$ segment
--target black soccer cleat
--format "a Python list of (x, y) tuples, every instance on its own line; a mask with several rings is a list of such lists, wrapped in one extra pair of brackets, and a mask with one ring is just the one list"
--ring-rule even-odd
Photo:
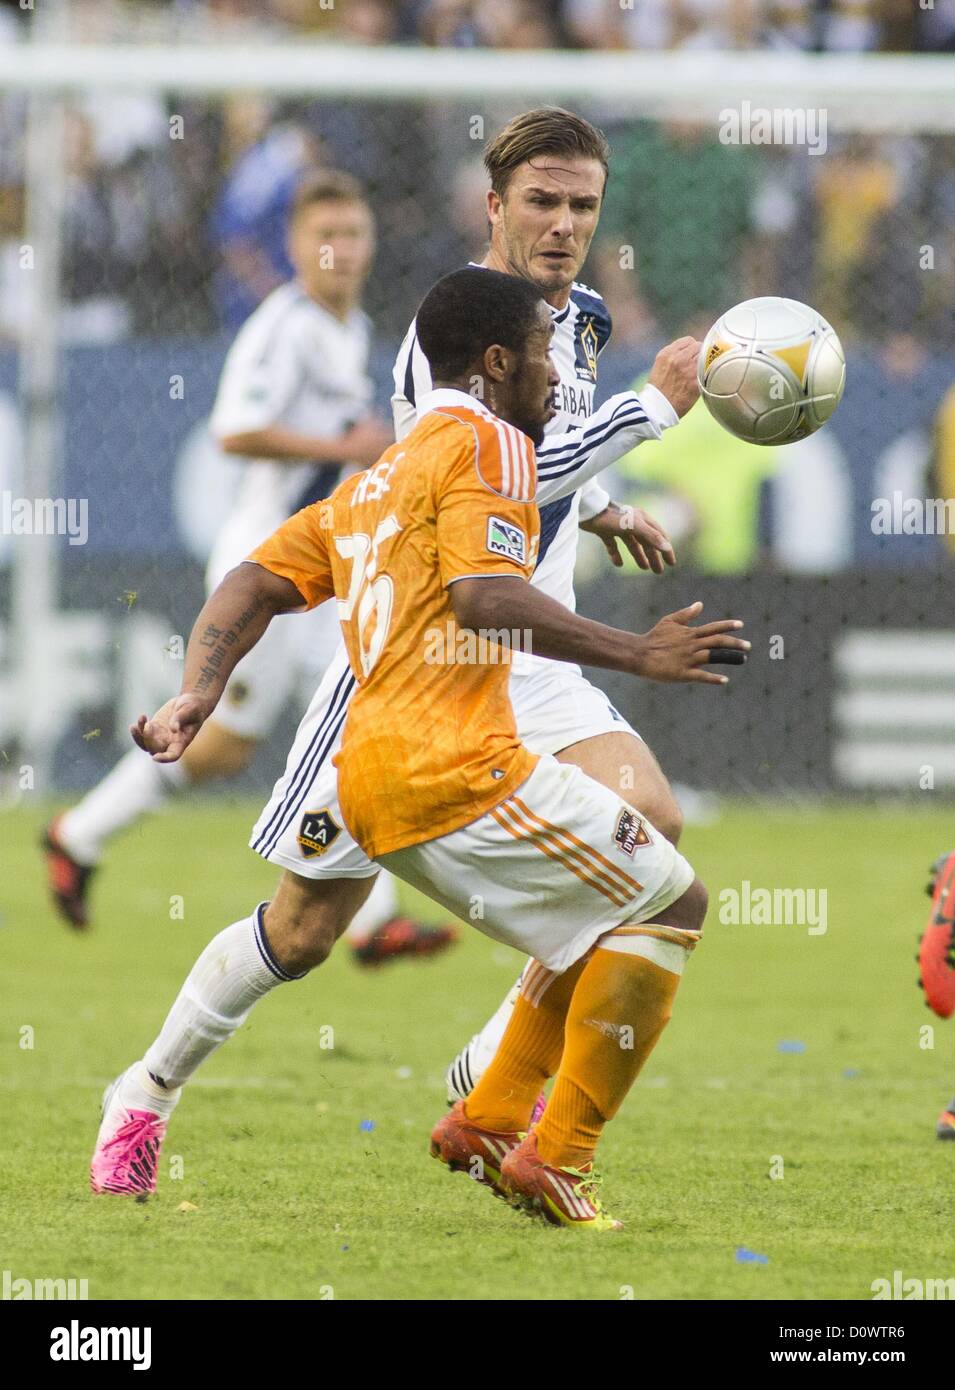
[(60, 842), (57, 831), (59, 816), (46, 827), (41, 840), (41, 844), (46, 860), (48, 884), (53, 903), (60, 917), (74, 929), (81, 930), (89, 927), (88, 896), (90, 882), (96, 866), (83, 865), (71, 857)]
[(395, 917), (379, 926), (362, 942), (353, 948), (354, 959), (363, 966), (376, 966), (404, 957), (420, 957), (433, 955), (447, 948), (457, 940), (457, 932), (450, 926), (435, 927), (423, 925), (405, 917)]
[(936, 1127), (936, 1137), (941, 1140), (955, 1140), (955, 1098), (950, 1103), (949, 1107), (940, 1114)]

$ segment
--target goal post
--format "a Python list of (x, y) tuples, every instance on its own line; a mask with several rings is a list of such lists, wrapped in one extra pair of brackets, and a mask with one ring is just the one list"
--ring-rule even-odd
[(576, 101), (610, 107), (621, 116), (710, 120), (723, 108), (745, 101), (760, 107), (826, 106), (832, 120), (847, 129), (928, 131), (955, 130), (955, 60), (944, 55), (808, 54), (797, 52), (686, 52), (658, 53), (575, 51), (510, 52), (481, 50), (351, 46), (301, 42), (261, 44), (110, 45), (46, 43), (0, 47), (0, 91), (30, 90), (67, 92), (148, 90), (210, 96), (263, 91), (279, 97), (317, 96), (377, 102), (396, 100), (498, 100), (516, 97), (548, 102)]

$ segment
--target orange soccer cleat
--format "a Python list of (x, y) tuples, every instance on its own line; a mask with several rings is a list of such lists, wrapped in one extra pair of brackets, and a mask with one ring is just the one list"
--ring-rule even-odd
[(622, 1223), (611, 1217), (603, 1210), (599, 1196), (599, 1180), (592, 1163), (581, 1169), (548, 1166), (538, 1155), (536, 1133), (532, 1132), (505, 1157), (502, 1167), (500, 1186), (503, 1193), (513, 1205), (533, 1215), (539, 1215), (552, 1224), (578, 1229), (605, 1231), (622, 1229)]
[(955, 1141), (955, 1099), (953, 1099), (948, 1108), (942, 1111), (938, 1118), (936, 1129), (936, 1135), (938, 1139)]
[(409, 918), (395, 917), (374, 929), (366, 939), (353, 947), (353, 957), (360, 965), (373, 967), (405, 957), (415, 957), (420, 958), (434, 955), (448, 948), (457, 940), (457, 933), (452, 926), (434, 927), (416, 922)]
[(480, 1128), (470, 1123), (464, 1109), (465, 1101), (459, 1101), (450, 1108), (433, 1129), (430, 1144), (431, 1156), (446, 1164), (451, 1171), (464, 1171), (476, 1181), (490, 1188), (497, 1195), (503, 1195), (500, 1186), (501, 1165), (507, 1155), (518, 1146), (524, 1135), (515, 1131), (493, 1131)]

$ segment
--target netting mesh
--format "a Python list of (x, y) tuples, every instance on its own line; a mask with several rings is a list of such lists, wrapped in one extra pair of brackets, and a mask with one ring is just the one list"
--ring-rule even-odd
[[(829, 129), (825, 154), (802, 147), (726, 145), (712, 128), (619, 119), (597, 101), (585, 113), (606, 129), (614, 151), (607, 203), (583, 278), (603, 293), (615, 318), (614, 337), (601, 358), (598, 399), (641, 378), (661, 343), (685, 331), (700, 335), (728, 305), (756, 293), (780, 293), (810, 302), (835, 324), (848, 351), (848, 393), (835, 419), (819, 436), (787, 450), (737, 451), (692, 436), (661, 465), (640, 454), (624, 462), (608, 485), (618, 501), (643, 503), (672, 529), (681, 565), (664, 580), (610, 571), (598, 543), (582, 538), (578, 593), (585, 612), (631, 628), (696, 597), (747, 619), (755, 655), (729, 692), (671, 692), (598, 676), (676, 776), (718, 790), (918, 789), (955, 781), (947, 751), (955, 703), (925, 697), (946, 693), (955, 639), (941, 635), (942, 663), (918, 665), (927, 635), (948, 627), (952, 541), (925, 512), (907, 527), (901, 516), (906, 502), (955, 496), (955, 139), (950, 136), (876, 136)], [(528, 101), (502, 102), (477, 113), (470, 103), (178, 99), (145, 93), (74, 97), (68, 106), (62, 304), (64, 454), (60, 493), (89, 500), (89, 542), (62, 548), (62, 712), (54, 774), (61, 788), (89, 785), (125, 746), (125, 720), (175, 688), (180, 670), (168, 653), (170, 636), (186, 633), (202, 599), (202, 563), (235, 484), (237, 464), (221, 457), (204, 429), (225, 352), (238, 326), (269, 290), (289, 277), (284, 231), (291, 192), (304, 171), (325, 163), (350, 170), (368, 187), (378, 222), (378, 251), (365, 302), (376, 328), (374, 374), (385, 410), (395, 350), (421, 296), (439, 275), (485, 251), (482, 142)], [(0, 487), (16, 490), (21, 429), (16, 390), (17, 347), (23, 324), (23, 99), (12, 95), (0, 102), (0, 373)], [(260, 789), (279, 765), (298, 711), (290, 710), (245, 782)], [(15, 537), (0, 535), (0, 592), (7, 612)], [(844, 662), (842, 643), (857, 636), (868, 656)], [(882, 498), (895, 522), (880, 530), (873, 517)], [(888, 697), (908, 680), (906, 715)], [(3, 733), (11, 747), (17, 720), (8, 707)]]

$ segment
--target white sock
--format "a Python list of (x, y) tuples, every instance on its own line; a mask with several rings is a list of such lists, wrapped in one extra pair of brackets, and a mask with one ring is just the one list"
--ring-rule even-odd
[(377, 875), (371, 894), (355, 915), (344, 934), (349, 941), (356, 945), (378, 927), (397, 915), (398, 911), (398, 903), (394, 877), (390, 873), (383, 871)]
[(170, 1091), (182, 1085), (208, 1057), (242, 1025), (254, 1004), (278, 984), (304, 976), (288, 974), (274, 959), (262, 926), (263, 903), (252, 915), (227, 927), (208, 944), (191, 970), (156, 1039), (142, 1058), (152, 1078)]
[(119, 1098), (128, 1110), (143, 1110), (158, 1114), (164, 1119), (168, 1119), (178, 1102), (181, 1092), (180, 1088), (170, 1089), (161, 1087), (154, 1082), (143, 1062), (139, 1061), (129, 1068), (122, 1078), (119, 1091)]
[(93, 866), (99, 861), (105, 841), (141, 816), (156, 810), (177, 790), (188, 783), (188, 775), (182, 763), (160, 764), (139, 748), (132, 748), (115, 766), (79, 803), (60, 818), (57, 828), (58, 835), (68, 853), (81, 864)]
[(462, 1050), (451, 1064), (446, 1075), (449, 1100), (464, 1099), (474, 1088), (496, 1053), (515, 1007), (520, 991), (523, 971), (495, 1013)]

